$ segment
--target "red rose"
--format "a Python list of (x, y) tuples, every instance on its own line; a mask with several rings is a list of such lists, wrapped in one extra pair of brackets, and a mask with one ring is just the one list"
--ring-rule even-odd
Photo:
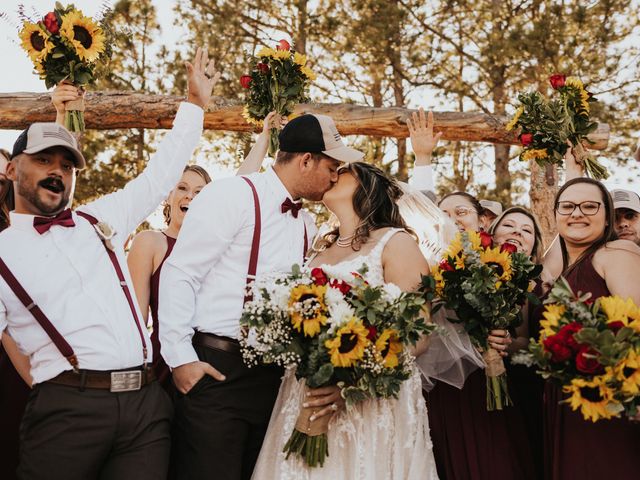
[(598, 374), (602, 372), (604, 368), (598, 361), (599, 353), (590, 347), (585, 345), (579, 350), (575, 360), (577, 370), (586, 374)]
[(454, 271), (454, 268), (449, 264), (448, 260), (444, 259), (446, 260), (442, 260), (439, 265), (440, 269), (444, 271)]
[(492, 235), (486, 232), (479, 232), (480, 239), (481, 245), (484, 249), (493, 247), (493, 240)]
[(311, 270), (311, 276), (313, 279), (315, 284), (322, 286), (327, 284), (328, 280), (326, 274), (321, 268), (317, 267)]
[(55, 12), (49, 12), (44, 16), (43, 22), (47, 30), (52, 34), (57, 34), (59, 31), (60, 26), (59, 26), (57, 18)]
[(377, 330), (375, 326), (367, 325), (366, 327), (368, 331), (367, 338), (367, 339), (371, 341), (375, 340), (375, 339), (377, 335)]
[(569, 324), (564, 326), (559, 330), (557, 334), (566, 346), (575, 352), (576, 352), (580, 349), (581, 345), (575, 340), (574, 335), (578, 332), (583, 328), (581, 324), (577, 322), (572, 322)]
[(559, 74), (555, 74), (549, 77), (549, 79), (550, 83), (552, 87), (553, 88), (557, 90), (565, 85), (566, 77), (565, 75)]
[(500, 248), (501, 252), (507, 252), (510, 254), (516, 253), (517, 251), (517, 246), (511, 243), (506, 242), (508, 243), (503, 243)]
[(609, 322), (607, 325), (609, 329), (616, 333), (622, 328), (626, 326), (625, 325), (622, 321), (612, 321), (614, 322)]
[(565, 362), (571, 358), (573, 353), (571, 349), (564, 342), (562, 338), (557, 334), (544, 339), (543, 343), (544, 347), (547, 352), (551, 353), (551, 361), (557, 363)]
[(249, 90), (252, 79), (250, 75), (243, 75), (240, 77), (240, 81), (242, 88), (247, 89)]
[(530, 145), (533, 141), (533, 134), (529, 133), (524, 133), (520, 135), (520, 140), (522, 145), (526, 147), (526, 146)]
[(332, 279), (329, 283), (330, 286), (337, 289), (344, 295), (348, 294), (351, 290), (351, 286), (345, 282), (343, 281), (339, 281), (335, 279)]
[(260, 61), (257, 65), (257, 67), (260, 72), (260, 73), (264, 74), (268, 73), (270, 69), (269, 65), (261, 62)]
[(290, 50), (290, 46), (289, 42), (283, 39), (279, 41), (277, 46), (277, 50), (289, 51)]

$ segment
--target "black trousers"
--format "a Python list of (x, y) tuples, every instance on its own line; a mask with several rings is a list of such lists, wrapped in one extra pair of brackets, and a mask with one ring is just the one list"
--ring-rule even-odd
[(170, 427), (172, 415), (171, 399), (156, 381), (138, 391), (114, 393), (107, 390), (89, 389), (82, 391), (78, 388), (44, 382), (35, 386), (30, 395), (20, 429), (20, 462), (17, 476), (23, 480), (128, 480), (161, 480), (166, 478), (170, 451)]
[(198, 346), (194, 346), (200, 359), (209, 363), (225, 375), (225, 381), (219, 382), (206, 374), (185, 396), (176, 392), (175, 407), (176, 413), (173, 430), (173, 466), (179, 480), (241, 480), (250, 479), (269, 423), (271, 412), (277, 396), (283, 373), (282, 368), (271, 366), (245, 367), (240, 354)]

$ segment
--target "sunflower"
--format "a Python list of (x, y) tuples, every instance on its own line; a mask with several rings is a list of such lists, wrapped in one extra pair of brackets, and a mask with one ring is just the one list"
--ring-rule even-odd
[(307, 66), (302, 66), (300, 69), (301, 73), (306, 76), (309, 80), (314, 81), (317, 77), (317, 75)]
[(505, 127), (506, 131), (511, 131), (517, 124), (519, 120), (519, 119), (524, 112), (524, 107), (522, 106), (517, 109), (517, 110), (510, 122)]
[(441, 297), (442, 296), (445, 284), (444, 279), (442, 274), (442, 270), (438, 267), (439, 268), (434, 268), (433, 275), (433, 277), (435, 281), (435, 289), (436, 295)]
[(290, 295), (289, 304), (289, 309), (293, 326), (298, 332), (303, 331), (305, 336), (312, 337), (318, 334), (322, 326), (327, 324), (327, 308), (324, 302), (324, 297), (327, 287), (313, 284), (310, 285), (299, 285), (293, 288)]
[(380, 355), (383, 362), (384, 367), (391, 368), (397, 367), (399, 363), (398, 355), (403, 349), (403, 345), (399, 339), (397, 331), (392, 329), (388, 329), (383, 331), (379, 338), (376, 340), (375, 345), (377, 351)]
[(49, 41), (49, 34), (37, 24), (25, 22), (22, 29), (19, 34), (22, 48), (27, 52), (31, 60), (36, 64), (42, 61), (54, 47), (53, 43)]
[(631, 349), (627, 357), (614, 367), (607, 367), (607, 373), (611, 375), (614, 378), (622, 382), (621, 391), (627, 395), (638, 395), (640, 392), (640, 352)]
[(306, 65), (307, 59), (306, 55), (301, 54), (297, 52), (295, 52), (293, 58), (294, 63), (302, 67)]
[(258, 57), (265, 58), (263, 57), (271, 58), (275, 56), (276, 52), (277, 51), (273, 49), (268, 47), (262, 47), (256, 56)]
[(485, 264), (493, 268), (496, 272), (500, 281), (506, 281), (510, 280), (512, 276), (511, 257), (507, 251), (500, 251), (500, 247), (493, 248), (488, 248), (485, 250), (480, 252), (480, 260)]
[(482, 240), (479, 232), (473, 231), (469, 231), (468, 234), (468, 238), (471, 244), (472, 249), (476, 251), (480, 251), (483, 250), (482, 245)]
[(249, 106), (245, 105), (243, 109), (242, 115), (247, 122), (247, 123), (255, 125), (259, 127), (263, 127), (263, 120), (258, 120), (253, 117), (249, 111)]
[(589, 114), (590, 108), (588, 101), (589, 97), (589, 93), (585, 90), (583, 82), (579, 78), (575, 77), (568, 77), (565, 82), (565, 87), (570, 87), (578, 91), (580, 98), (581, 107)]
[(607, 317), (607, 323), (618, 322), (622, 322), (625, 326), (630, 327), (640, 333), (640, 308), (636, 306), (632, 299), (628, 298), (625, 300), (618, 296), (600, 297), (600, 307)]
[(530, 149), (524, 151), (521, 155), (521, 160), (524, 161), (535, 160), (540, 159), (544, 159), (548, 157), (547, 149)]
[(574, 378), (569, 385), (563, 386), (563, 392), (572, 394), (567, 401), (574, 412), (579, 409), (585, 419), (594, 422), (602, 418), (609, 419), (617, 415), (620, 410), (620, 404), (614, 398), (614, 392), (606, 383), (606, 379), (604, 376), (594, 377), (591, 381), (581, 378)]
[(462, 251), (463, 249), (461, 233), (457, 233), (453, 240), (450, 243), (446, 251), (446, 256), (454, 257), (454, 258), (458, 256)]
[(548, 337), (554, 335), (556, 331), (555, 327), (559, 327), (559, 322), (566, 310), (565, 305), (555, 304), (547, 304), (543, 313), (543, 318), (540, 322), (541, 333), (541, 337)]
[(464, 256), (460, 256), (455, 259), (455, 269), (458, 270), (464, 270), (465, 268), (465, 258)]
[(329, 351), (331, 358), (331, 363), (336, 367), (350, 367), (363, 357), (365, 349), (369, 342), (367, 338), (369, 331), (358, 318), (352, 317), (346, 324), (337, 330), (335, 337), (326, 341), (325, 346)]
[(273, 53), (272, 58), (279, 60), (285, 60), (290, 59), (292, 53), (288, 50), (277, 50)]
[(83, 61), (93, 62), (97, 60), (100, 55), (105, 49), (105, 36), (102, 30), (90, 17), (85, 17), (80, 10), (73, 10), (62, 17), (62, 25), (60, 29), (60, 35), (64, 38), (74, 47), (77, 54)]

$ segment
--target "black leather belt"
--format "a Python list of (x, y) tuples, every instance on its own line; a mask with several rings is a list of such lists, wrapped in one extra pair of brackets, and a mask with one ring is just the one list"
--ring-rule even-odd
[(192, 343), (195, 345), (217, 350), (221, 350), (226, 352), (241, 355), (241, 348), (238, 340), (213, 334), (202, 332), (196, 332), (192, 339)]

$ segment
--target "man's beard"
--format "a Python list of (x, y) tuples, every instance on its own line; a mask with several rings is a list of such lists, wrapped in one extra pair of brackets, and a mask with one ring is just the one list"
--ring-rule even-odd
[[(39, 181), (35, 188), (30, 188), (26, 182), (17, 182), (17, 187), (18, 194), (34, 206), (38, 210), (40, 214), (47, 216), (56, 214), (63, 210), (68, 205), (69, 199), (69, 193), (64, 193), (65, 188), (64, 183), (60, 179), (52, 177), (48, 177)], [(58, 193), (63, 193), (60, 200), (56, 205), (50, 205), (43, 202), (38, 195), (38, 188), (40, 187)]]

